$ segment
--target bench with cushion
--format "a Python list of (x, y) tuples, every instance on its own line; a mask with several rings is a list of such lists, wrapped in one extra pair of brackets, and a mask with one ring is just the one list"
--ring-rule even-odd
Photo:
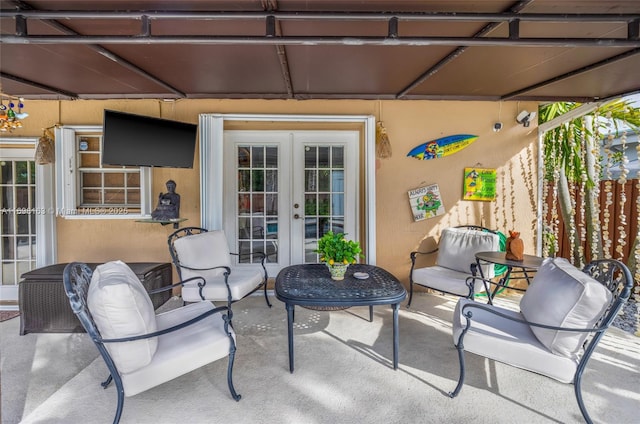
[[(480, 279), (470, 280), (470, 286), (467, 282), (467, 278), (474, 275), (473, 269), (476, 265), (475, 253), (482, 251), (500, 251), (500, 237), (497, 232), (479, 226), (462, 226), (443, 229), (440, 238), (437, 250), (426, 252), (415, 251), (410, 254), (412, 264), (410, 274), (410, 297), (407, 305), (410, 306), (415, 284), (442, 292), (464, 297), (470, 297), (486, 289), (484, 282)], [(433, 266), (416, 268), (416, 260), (419, 255), (432, 254), (437, 253), (436, 264)], [(493, 264), (482, 265), (483, 276), (488, 279), (493, 278), (495, 274)]]

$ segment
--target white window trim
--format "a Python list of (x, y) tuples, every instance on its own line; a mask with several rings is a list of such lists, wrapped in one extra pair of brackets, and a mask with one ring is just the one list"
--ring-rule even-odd
[(317, 122), (362, 123), (364, 127), (364, 155), (365, 159), (364, 182), (365, 198), (364, 202), (365, 214), (364, 230), (366, 234), (366, 263), (376, 265), (376, 199), (375, 192), (376, 188), (375, 171), (375, 116), (369, 115), (314, 115), (260, 114), (225, 114), (209, 113), (199, 115), (200, 147), (200, 173), (201, 225), (206, 228), (213, 229), (222, 229), (223, 221), (223, 134), (225, 121), (310, 122)]
[(126, 214), (118, 213), (119, 207), (114, 207), (114, 213), (108, 213), (108, 207), (105, 214), (77, 214), (77, 195), (78, 191), (77, 172), (77, 164), (75, 152), (75, 137), (77, 132), (84, 132), (103, 133), (103, 126), (62, 126), (56, 129), (56, 141), (55, 145), (56, 151), (56, 206), (55, 215), (70, 219), (147, 219), (151, 218), (152, 197), (151, 192), (151, 167), (140, 167), (140, 187), (141, 195), (140, 214)]

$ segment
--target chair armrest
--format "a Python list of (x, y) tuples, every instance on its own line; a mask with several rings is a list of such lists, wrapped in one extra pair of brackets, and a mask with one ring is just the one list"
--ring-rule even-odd
[(206, 283), (206, 281), (203, 277), (195, 276), (197, 277), (192, 277), (188, 279), (180, 281), (180, 282), (154, 289), (147, 292), (149, 294), (154, 294), (163, 292), (172, 289), (176, 287), (180, 287), (184, 286), (185, 283), (196, 280), (201, 280), (203, 287)]
[(180, 264), (179, 267), (181, 268), (188, 269), (194, 271), (205, 271), (217, 269), (225, 269), (227, 273), (230, 273), (231, 271), (230, 267), (224, 266), (217, 266), (206, 268), (196, 268), (187, 266)]
[(202, 320), (217, 313), (220, 313), (227, 310), (231, 311), (230, 306), (220, 306), (206, 312), (198, 316), (193, 318), (171, 327), (151, 333), (123, 338), (109, 339), (102, 339), (102, 343), (115, 343), (124, 342), (147, 339), (169, 333), (186, 327)]
[(256, 256), (262, 259), (266, 258), (266, 254), (262, 252), (242, 253), (235, 253), (231, 252), (230, 254), (236, 256), (243, 257), (252, 256), (250, 257)]
[(264, 284), (266, 284), (268, 278), (268, 274), (265, 265), (265, 261), (267, 257), (266, 253), (260, 252), (254, 252), (252, 253), (229, 253), (232, 255), (240, 257), (244, 257), (248, 256), (252, 257), (256, 256), (260, 258), (262, 262), (260, 262), (264, 272)]
[[(217, 269), (224, 269), (224, 282), (226, 286), (228, 294), (228, 303), (230, 307), (232, 296), (231, 289), (229, 285), (228, 278), (231, 273), (230, 267), (224, 266), (218, 266), (207, 268), (196, 268), (180, 265), (182, 269), (183, 268), (195, 271), (205, 271)], [(198, 284), (199, 289), (199, 293), (202, 300), (206, 300), (203, 294), (203, 290), (206, 285), (206, 280), (200, 276), (196, 276), (182, 281), (177, 284), (183, 284), (190, 281), (197, 280), (202, 280)]]
[(424, 252), (420, 251), (412, 251), (410, 254), (410, 255), (412, 262), (414, 262), (418, 254), (432, 254), (437, 252), (438, 250), (437, 246), (435, 249), (428, 251)]
[(478, 280), (482, 280), (485, 285), (485, 289), (488, 289), (489, 286), (493, 286), (507, 288), (511, 290), (514, 290), (522, 292), (526, 292), (526, 289), (516, 287), (512, 287), (502, 283), (493, 281), (493, 280), (481, 277), (474, 273), (474, 265), (477, 269), (477, 264), (472, 264), (472, 272), (474, 275), (466, 279), (466, 285), (471, 288), (473, 285), (473, 281)]
[(502, 318), (536, 327), (559, 331), (591, 333), (592, 332), (602, 332), (606, 330), (608, 326), (600, 326), (589, 328), (558, 327), (540, 323), (531, 322), (526, 320), (513, 317), (496, 310), (490, 305), (483, 304), (473, 302), (475, 303), (468, 303), (464, 305), (461, 312), (467, 319), (467, 326), (469, 327), (473, 319), (473, 313), (471, 309), (476, 308), (501, 317)]
[(414, 270), (416, 258), (419, 255), (423, 255), (436, 253), (438, 250), (437, 246), (435, 249), (428, 251), (424, 252), (420, 251), (412, 251), (410, 254), (410, 258), (412, 263), (411, 270), (412, 271)]

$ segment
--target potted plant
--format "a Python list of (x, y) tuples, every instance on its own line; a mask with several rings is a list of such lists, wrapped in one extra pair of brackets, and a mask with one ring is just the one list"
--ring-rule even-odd
[(363, 257), (361, 248), (359, 243), (355, 241), (345, 239), (345, 234), (341, 233), (335, 233), (328, 231), (318, 241), (318, 248), (314, 251), (320, 255), (320, 261), (326, 263), (331, 273), (332, 279), (336, 280), (340, 280), (344, 279), (344, 275), (348, 266), (356, 262), (359, 257)]

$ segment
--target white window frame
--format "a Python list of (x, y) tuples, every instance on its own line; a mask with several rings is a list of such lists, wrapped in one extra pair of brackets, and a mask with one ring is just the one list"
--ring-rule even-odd
[[(76, 136), (85, 133), (103, 133), (103, 126), (62, 126), (56, 129), (56, 215), (69, 219), (151, 219), (152, 196), (151, 191), (151, 167), (140, 167), (140, 213), (122, 213), (122, 207), (113, 207), (95, 208), (96, 213), (88, 214), (78, 213), (77, 208), (78, 203), (79, 183), (77, 178), (78, 172), (78, 165), (75, 146)], [(104, 214), (99, 212), (104, 210)]]

